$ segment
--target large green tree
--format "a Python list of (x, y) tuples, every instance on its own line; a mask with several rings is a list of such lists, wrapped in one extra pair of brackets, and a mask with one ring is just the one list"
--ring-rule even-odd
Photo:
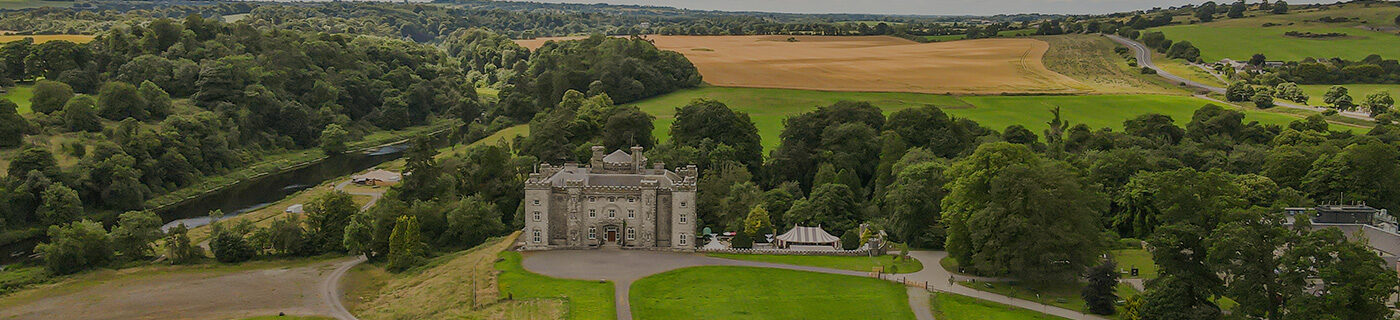
[(111, 260), (113, 252), (109, 235), (99, 222), (84, 220), (61, 225), (50, 226), (47, 232), (49, 242), (39, 244), (35, 249), (43, 258), (47, 269), (56, 274), (69, 274), (84, 270), (101, 266)]
[(17, 105), (8, 99), (0, 99), (0, 149), (11, 148), (21, 145), (25, 133), (29, 131), (29, 122), (18, 114)]
[(351, 218), (359, 209), (350, 194), (339, 191), (335, 191), (318, 196), (304, 206), (307, 218), (306, 222), (312, 241), (322, 252), (343, 250), (343, 240), (345, 229)]
[(49, 113), (61, 109), (74, 95), (72, 87), (64, 83), (55, 81), (45, 80), (41, 80), (36, 82), (33, 88), (33, 96), (31, 99), (31, 107), (34, 112), (45, 113)]
[(1066, 163), (1042, 158), (1024, 145), (1005, 143), (995, 143), (982, 145), (970, 156), (954, 164), (946, 173), (952, 178), (947, 185), (949, 193), (943, 200), (943, 221), (948, 227), (947, 249), (963, 265), (982, 274), (1005, 275), (1037, 282), (1055, 282), (1072, 280), (1086, 267), (1096, 261), (1103, 249), (1102, 230), (1097, 218), (1107, 205), (1103, 197), (1080, 184), (1080, 178)]

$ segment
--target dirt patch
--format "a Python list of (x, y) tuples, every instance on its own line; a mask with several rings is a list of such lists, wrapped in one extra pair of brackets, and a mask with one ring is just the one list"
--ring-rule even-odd
[(24, 291), (0, 299), (0, 319), (229, 319), (283, 313), (294, 315), (323, 315), (332, 313), (319, 290), (326, 276), (347, 258), (307, 263), (294, 261), (270, 262), (255, 262), (237, 266), (150, 267), (115, 271), (101, 271), (78, 276), (72, 280)]
[[(1009, 92), (1024, 93), (1077, 93), (1087, 91), (1087, 87), (1073, 79), (1046, 69), (1041, 60), (1049, 46), (1046, 42), (1032, 39), (987, 39), (931, 43), (920, 43), (896, 37), (879, 36), (650, 36), (658, 48), (680, 52), (695, 64), (707, 83), (719, 86), (803, 89), (813, 90), (985, 94)], [(555, 38), (518, 41), (524, 46), (537, 47)]]

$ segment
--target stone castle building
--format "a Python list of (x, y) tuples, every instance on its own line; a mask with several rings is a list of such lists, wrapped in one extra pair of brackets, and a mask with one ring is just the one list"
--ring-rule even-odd
[(631, 154), (618, 150), (606, 155), (602, 146), (593, 146), (591, 162), (582, 167), (575, 163), (567, 163), (562, 166), (541, 164), (525, 183), (525, 225), (522, 237), (526, 249), (583, 248), (611, 245), (632, 248), (695, 249), (695, 212), (697, 169), (694, 164), (674, 171), (666, 170), (663, 163), (648, 164), (641, 147), (631, 147)]

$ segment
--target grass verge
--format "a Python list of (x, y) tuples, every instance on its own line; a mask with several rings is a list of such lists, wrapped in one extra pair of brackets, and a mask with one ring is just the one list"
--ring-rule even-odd
[[(614, 304), (614, 284), (609, 281), (591, 281), (553, 278), (533, 273), (523, 269), (521, 262), (522, 257), (519, 252), (507, 251), (499, 254), (500, 259), (495, 263), (495, 269), (499, 271), (497, 276), (500, 293), (506, 297), (519, 300), (539, 299), (564, 301), (567, 305), (566, 311), (567, 319), (579, 320), (584, 319), (595, 319), (599, 320), (616, 319)], [(646, 317), (637, 317), (641, 319), (651, 319)]]
[[(1015, 284), (1008, 282), (959, 282), (960, 285), (974, 289), (998, 294), (1024, 300), (1036, 302), (1075, 311), (1083, 311), (1087, 310), (1086, 304), (1081, 295), (1083, 284), (1078, 282), (1074, 283), (1039, 286), (1033, 286), (1022, 284)], [(1140, 293), (1129, 284), (1121, 283), (1115, 288), (1120, 300)]]
[(943, 292), (934, 295), (931, 299), (932, 311), (935, 319), (944, 320), (1019, 320), (1042, 319), (1066, 319), (1061, 317), (1053, 316), (1030, 310), (985, 300), (965, 296), (952, 293)]

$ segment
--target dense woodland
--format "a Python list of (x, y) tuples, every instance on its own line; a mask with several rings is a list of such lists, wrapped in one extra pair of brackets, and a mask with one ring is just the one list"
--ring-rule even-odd
[[(306, 256), (327, 253), (364, 254), (396, 271), (418, 266), (431, 256), (468, 248), (521, 227), (522, 181), (538, 162), (583, 161), (591, 145), (647, 147), (650, 160), (699, 167), (698, 226), (737, 232), (750, 241), (797, 224), (820, 225), (852, 242), (861, 223), (888, 231), (891, 240), (919, 248), (946, 249), (968, 272), (1045, 284), (1091, 279), (1086, 299), (1094, 313), (1113, 313), (1115, 267), (1101, 258), (1106, 250), (1147, 244), (1162, 275), (1126, 305), (1132, 319), (1223, 319), (1219, 296), (1239, 303), (1230, 316), (1275, 319), (1384, 319), (1399, 280), (1368, 247), (1333, 230), (1314, 231), (1281, 215), (1282, 207), (1363, 202), (1379, 208), (1400, 209), (1400, 190), (1389, 186), (1400, 178), (1400, 125), (1382, 122), (1367, 132), (1332, 131), (1320, 114), (1282, 126), (1245, 122), (1243, 112), (1214, 105), (1201, 106), (1183, 126), (1167, 115), (1147, 114), (1124, 121), (1124, 131), (1093, 128), (1060, 117), (1058, 110), (1044, 115), (1048, 129), (1038, 132), (1022, 126), (992, 129), (929, 105), (885, 114), (867, 102), (843, 101), (786, 119), (778, 147), (765, 155), (751, 117), (716, 101), (698, 100), (677, 108), (668, 143), (653, 137), (653, 117), (625, 103), (701, 84), (700, 75), (683, 55), (659, 50), (642, 38), (599, 37), (553, 42), (533, 52), (510, 42), (511, 37), (579, 32), (618, 33), (637, 18), (602, 14), (381, 4), (253, 5), (248, 19), (228, 24), (194, 14), (175, 19), (118, 17), (111, 11), (83, 11), (64, 21), (121, 21), (70, 26), (103, 30), (93, 43), (15, 41), (0, 46), (0, 74), (9, 82), (35, 83), (34, 115), (19, 115), (9, 100), (0, 100), (0, 147), (20, 149), (0, 185), (5, 230), (47, 228), (48, 240), (38, 248), (49, 271), (64, 274), (162, 255), (171, 263), (199, 262), (203, 254), (180, 227), (162, 235), (159, 218), (145, 208), (145, 199), (257, 161), (262, 154), (320, 147), (333, 154), (356, 136), (454, 118), (462, 123), (456, 135), (415, 139), (405, 157), (407, 176), (373, 207), (361, 213), (348, 194), (333, 192), (307, 203), (305, 217), (285, 216), (268, 226), (223, 222), (213, 224), (209, 246), (216, 261), (234, 263), (263, 256)], [(1169, 21), (1157, 16), (1123, 16), (1118, 22), (1063, 20), (1037, 28), (1038, 33), (1124, 32)], [(681, 33), (825, 33), (832, 24), (741, 22), (755, 17), (739, 15), (733, 25), (718, 24)], [(459, 155), (438, 158), (434, 138), (456, 145), (518, 123), (530, 125), (531, 134), (502, 145), (475, 145)], [(68, 148), (79, 163), (61, 168), (49, 150), (29, 146), (30, 138), (71, 134), (95, 143)], [(1194, 48), (1160, 38), (1151, 46), (1187, 59)], [(691, 17), (672, 25), (647, 17), (653, 28), (695, 27), (711, 21)], [(478, 99), (476, 85), (500, 88), (498, 99)], [(28, 10), (25, 19), (42, 19), (63, 10)], [(171, 14), (185, 9), (150, 9)]]

